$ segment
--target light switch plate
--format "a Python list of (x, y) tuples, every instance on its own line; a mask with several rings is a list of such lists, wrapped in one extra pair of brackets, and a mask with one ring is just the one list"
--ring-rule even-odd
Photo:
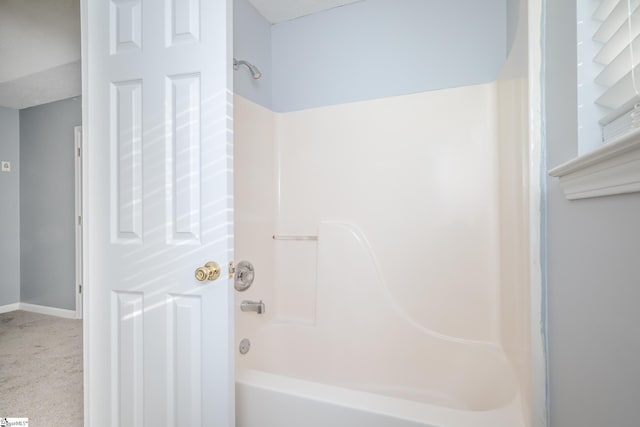
[(4, 172), (10, 172), (11, 168), (11, 165), (9, 161), (1, 161), (1, 171)]

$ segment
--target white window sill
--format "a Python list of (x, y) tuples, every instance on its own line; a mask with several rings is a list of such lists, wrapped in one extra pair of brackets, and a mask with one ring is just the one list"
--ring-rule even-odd
[(549, 171), (549, 175), (559, 178), (560, 184), (564, 191), (566, 198), (572, 200), (638, 192), (640, 192), (640, 129), (632, 133), (561, 165)]

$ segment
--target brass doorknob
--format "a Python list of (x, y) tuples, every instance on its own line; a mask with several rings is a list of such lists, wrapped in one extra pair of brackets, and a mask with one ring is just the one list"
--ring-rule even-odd
[(221, 270), (219, 265), (215, 262), (207, 262), (204, 267), (200, 267), (196, 269), (195, 274), (195, 278), (199, 281), (204, 281), (206, 280), (213, 281), (219, 278)]

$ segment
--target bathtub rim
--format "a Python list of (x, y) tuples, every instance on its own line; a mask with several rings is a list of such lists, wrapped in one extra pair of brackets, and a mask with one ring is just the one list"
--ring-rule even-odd
[(355, 410), (422, 424), (426, 426), (432, 426), (491, 427), (498, 425), (508, 425), (512, 427), (525, 426), (522, 416), (522, 405), (520, 391), (516, 390), (512, 399), (508, 403), (501, 407), (485, 410), (467, 410), (457, 409), (356, 390), (349, 389), (333, 385), (325, 384), (247, 368), (236, 368), (236, 384), (261, 389), (279, 394), (290, 395), (300, 398), (348, 408)]

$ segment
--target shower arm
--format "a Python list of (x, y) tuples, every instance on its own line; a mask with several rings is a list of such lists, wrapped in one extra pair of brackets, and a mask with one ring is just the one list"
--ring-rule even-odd
[(251, 73), (252, 77), (257, 80), (258, 79), (262, 76), (262, 74), (258, 68), (254, 65), (244, 60), (238, 60), (235, 58), (233, 58), (233, 67), (236, 71), (239, 69), (240, 65), (244, 65), (248, 68)]

